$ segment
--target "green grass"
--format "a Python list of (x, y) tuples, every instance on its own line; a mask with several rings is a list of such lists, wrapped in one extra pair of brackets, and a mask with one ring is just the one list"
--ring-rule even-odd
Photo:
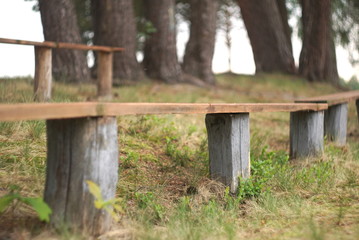
[[(118, 117), (118, 132), (120, 155), (120, 168), (117, 192), (123, 212), (118, 214), (121, 219), (107, 235), (108, 239), (130, 238), (139, 239), (359, 239), (359, 139), (358, 122), (353, 103), (349, 107), (348, 145), (340, 148), (326, 142), (325, 153), (322, 157), (293, 161), (288, 158), (289, 136), (289, 113), (251, 113), (251, 158), (252, 178), (246, 181), (241, 180), (238, 194), (233, 196), (223, 184), (209, 179), (207, 141), (203, 115), (172, 115), (126, 116)], [(219, 75), (217, 87), (205, 89), (185, 84), (173, 85), (145, 82), (132, 86), (117, 87), (113, 89), (115, 102), (291, 102), (296, 98), (331, 93), (339, 90), (324, 84), (311, 84), (297, 77), (274, 74), (257, 76)], [(42, 196), (44, 186), (46, 166), (46, 129), (44, 120), (0, 123), (0, 196), (7, 194), (13, 185), (19, 186), (21, 195), (28, 197)], [(0, 234), (18, 236), (26, 235), (37, 236), (41, 239), (87, 239), (63, 229), (56, 232), (39, 223), (34, 212), (30, 209), (22, 206), (14, 206), (0, 216)], [(32, 102), (32, 79), (0, 79), (0, 103)], [(54, 83), (53, 102), (92, 100), (96, 93), (96, 87), (90, 84), (78, 86)]]

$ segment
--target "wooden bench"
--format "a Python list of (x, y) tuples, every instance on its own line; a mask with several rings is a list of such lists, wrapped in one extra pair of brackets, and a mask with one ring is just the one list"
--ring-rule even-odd
[(239, 177), (246, 178), (250, 176), (250, 129), (249, 114), (257, 112), (290, 112), (290, 150), (292, 157), (303, 157), (317, 155), (323, 153), (323, 128), (324, 110), (327, 109), (327, 104), (308, 103), (228, 104), (190, 103), (110, 103), (86, 102), (82, 103), (41, 103), (19, 104), (0, 104), (0, 121), (46, 120), (47, 134), (47, 165), (44, 198), (52, 210), (51, 223), (58, 227), (65, 224), (75, 229), (80, 229), (90, 234), (101, 234), (110, 228), (111, 216), (103, 210), (94, 208), (93, 198), (88, 189), (85, 180), (91, 180), (100, 186), (105, 201), (114, 198), (118, 179), (118, 161), (119, 157), (116, 116), (123, 115), (152, 114), (206, 114), (205, 120), (208, 136), (208, 142), (210, 165), (209, 169), (211, 178), (216, 179), (229, 186), (232, 192), (236, 191), (238, 185)]
[(111, 94), (113, 73), (113, 52), (124, 51), (124, 48), (103, 46), (89, 45), (48, 41), (40, 42), (31, 41), (0, 38), (0, 43), (27, 45), (34, 46), (35, 52), (35, 63), (34, 86), (34, 100), (42, 102), (51, 100), (52, 72), (52, 48), (59, 48), (79, 50), (90, 50), (98, 52), (97, 59), (98, 64), (97, 67), (97, 98), (107, 100), (111, 98)]
[(358, 117), (359, 121), (359, 91), (347, 91), (349, 92), (344, 92), (327, 95), (296, 100), (295, 103), (324, 103), (328, 104), (328, 108), (325, 112), (325, 116), (324, 131), (329, 141), (333, 141), (339, 146), (343, 146), (346, 144), (347, 128), (348, 102), (352, 101), (356, 101), (356, 105)]

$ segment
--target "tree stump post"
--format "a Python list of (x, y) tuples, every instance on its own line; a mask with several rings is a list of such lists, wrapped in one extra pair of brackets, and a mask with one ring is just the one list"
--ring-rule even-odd
[(35, 63), (34, 86), (34, 101), (44, 102), (49, 101), (51, 98), (52, 73), (52, 50), (51, 48), (35, 46)]
[(324, 133), (324, 111), (300, 111), (298, 112), (291, 112), (290, 117), (290, 158), (302, 158), (321, 155), (323, 153)]
[(210, 174), (211, 178), (222, 182), (230, 187), (231, 192), (236, 192), (238, 187), (239, 177), (246, 178), (250, 177), (250, 142), (249, 119), (249, 113), (241, 113), (239, 114), (207, 114), (205, 118), (208, 136), (208, 143), (210, 166)]
[(112, 92), (113, 72), (113, 52), (111, 52), (99, 51), (97, 57), (98, 55), (98, 73), (97, 71), (98, 76), (97, 83), (98, 91), (97, 96), (99, 100), (111, 100), (112, 96)]
[(324, 130), (325, 136), (327, 136), (328, 140), (331, 141), (335, 142), (336, 145), (340, 146), (344, 146), (346, 143), (347, 127), (348, 105), (347, 103), (344, 103), (340, 104), (329, 106), (328, 110), (325, 111), (324, 118), (325, 119)]
[(95, 208), (93, 195), (89, 191), (86, 181), (89, 180), (97, 184), (101, 190), (104, 201), (114, 198), (118, 179), (118, 156), (117, 125), (115, 117), (95, 117), (93, 118), (84, 118), (51, 120), (47, 120), (47, 160), (46, 181), (44, 198), (51, 208), (53, 212), (51, 216), (51, 222), (53, 226), (58, 227), (66, 226), (75, 231), (80, 231), (87, 234), (94, 235), (98, 235), (108, 231), (112, 220), (110, 214), (104, 210)]

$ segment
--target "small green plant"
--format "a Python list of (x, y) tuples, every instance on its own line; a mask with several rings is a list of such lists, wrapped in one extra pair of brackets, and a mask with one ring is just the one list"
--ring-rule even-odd
[(44, 202), (42, 198), (35, 198), (25, 197), (23, 196), (19, 193), (20, 189), (18, 186), (11, 186), (11, 190), (10, 193), (0, 198), (0, 213), (4, 212), (6, 209), (14, 203), (14, 207), (16, 207), (18, 203), (23, 203), (30, 206), (31, 207), (35, 210), (38, 215), (39, 219), (42, 221), (49, 222), (52, 211), (48, 205)]
[(175, 137), (166, 137), (166, 146), (165, 153), (170, 157), (171, 157), (175, 164), (183, 167), (187, 165), (187, 164), (190, 160), (191, 153), (189, 148), (186, 146), (183, 147), (183, 149), (179, 149), (178, 144), (176, 144), (177, 140)]
[(95, 198), (94, 205), (97, 209), (103, 209), (109, 213), (115, 221), (119, 222), (119, 216), (118, 218), (117, 212), (123, 213), (123, 210), (120, 204), (121, 203), (121, 199), (115, 198), (117, 199), (112, 199), (105, 201), (103, 198), (100, 187), (95, 183), (89, 180), (86, 181), (90, 192), (94, 197)]
[(135, 194), (135, 198), (139, 208), (142, 209), (146, 209), (150, 211), (152, 213), (148, 215), (151, 215), (155, 221), (161, 220), (164, 218), (165, 210), (163, 206), (159, 204), (155, 201), (155, 197), (153, 193), (152, 192), (148, 192), (144, 193), (136, 192)]

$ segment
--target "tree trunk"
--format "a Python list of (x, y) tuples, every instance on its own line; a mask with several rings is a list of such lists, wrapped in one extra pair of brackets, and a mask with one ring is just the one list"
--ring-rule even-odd
[(182, 82), (182, 74), (181, 67), (178, 61), (176, 47), (176, 31), (174, 7), (175, 1), (173, 0), (152, 0), (150, 1), (143, 1), (146, 10), (145, 13), (145, 17), (152, 23), (156, 30), (153, 34), (146, 39), (144, 50), (144, 57), (143, 64), (146, 74), (151, 78), (160, 80), (169, 83)]
[(306, 0), (301, 0), (302, 12), (303, 36), (303, 42), (299, 64), (299, 73), (305, 77), (310, 81), (327, 81), (336, 84), (339, 79), (337, 71), (335, 51), (335, 46), (333, 40), (331, 25), (331, 0), (314, 1)]
[(295, 65), (291, 47), (290, 36), (288, 36), (288, 31), (283, 23), (285, 19), (283, 17), (285, 8), (279, 6), (276, 0), (238, 0), (243, 20), (246, 27), (251, 44), (257, 73), (262, 72), (280, 72), (292, 74), (295, 73)]
[(136, 27), (134, 15), (133, 5), (132, 1), (124, 0), (92, 0), (92, 9), (94, 20), (94, 43), (97, 45), (104, 45), (109, 46), (124, 47), (126, 51), (120, 52), (116, 52), (114, 55), (114, 68), (113, 75), (115, 84), (119, 84), (121, 80), (138, 80), (141, 75), (142, 70), (136, 58)]
[(190, 31), (190, 37), (186, 47), (183, 63), (183, 71), (201, 79), (208, 83), (213, 84), (215, 83), (215, 78), (212, 69), (212, 61), (214, 52), (216, 29), (216, 20), (218, 5), (218, 0), (190, 0), (191, 8), (190, 20), (191, 22)]
[[(46, 41), (53, 41), (75, 43), (81, 43), (81, 38), (78, 26), (74, 5), (72, 0), (39, 0), (39, 4), (43, 28), (44, 36)], [(53, 49), (53, 75), (56, 80), (62, 80), (68, 82), (84, 82), (89, 80), (90, 78), (86, 55), (84, 51), (68, 49)]]

